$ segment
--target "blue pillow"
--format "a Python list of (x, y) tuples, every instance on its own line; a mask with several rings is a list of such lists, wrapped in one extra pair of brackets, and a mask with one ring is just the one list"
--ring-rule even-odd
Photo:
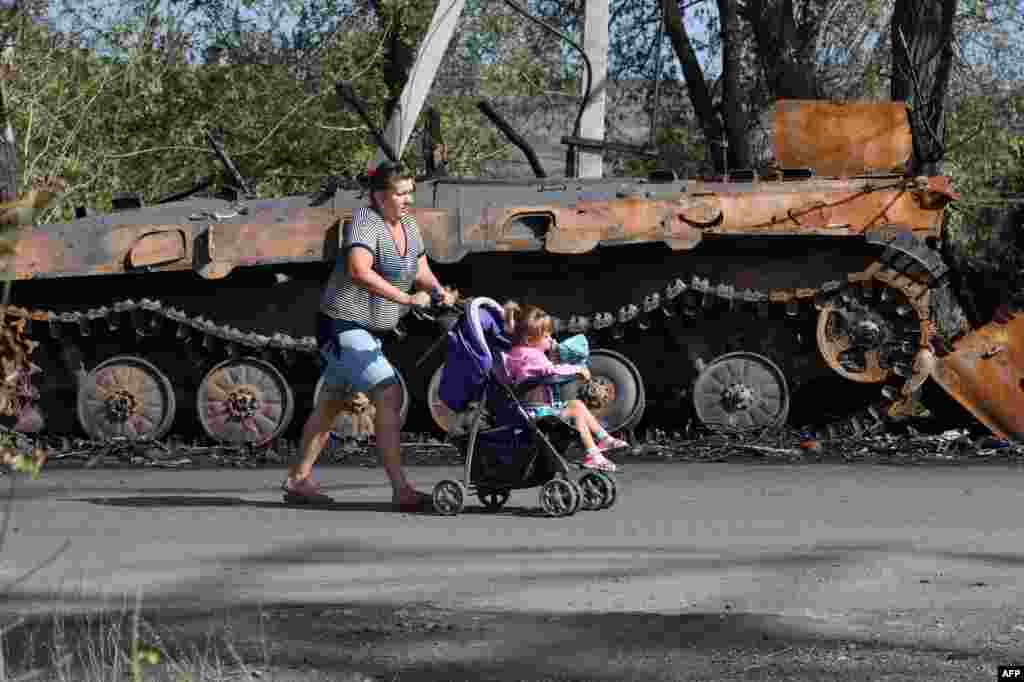
[(564, 364), (579, 365), (584, 365), (588, 364), (590, 354), (589, 343), (585, 335), (581, 334), (577, 334), (559, 343), (558, 346), (559, 362)]

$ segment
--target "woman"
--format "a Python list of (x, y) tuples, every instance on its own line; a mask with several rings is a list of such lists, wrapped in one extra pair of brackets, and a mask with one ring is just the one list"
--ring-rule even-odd
[(314, 409), (305, 423), (297, 462), (291, 464), (283, 489), (286, 502), (330, 502), (312, 476), (312, 470), (345, 403), (346, 396), (357, 391), (369, 395), (376, 407), (375, 434), (378, 452), (393, 489), (393, 503), (406, 512), (430, 501), (430, 496), (417, 492), (404, 475), (400, 457), (400, 410), (403, 393), (395, 370), (383, 354), (377, 335), (393, 330), (410, 305), (425, 307), (431, 304), (431, 294), (449, 304), (453, 296), (441, 286), (429, 265), (417, 223), (407, 209), (414, 193), (414, 180), (397, 165), (385, 162), (370, 174), (370, 205), (353, 212), (351, 228), (345, 231), (340, 258), (321, 296), (317, 336), (323, 367), (323, 386)]

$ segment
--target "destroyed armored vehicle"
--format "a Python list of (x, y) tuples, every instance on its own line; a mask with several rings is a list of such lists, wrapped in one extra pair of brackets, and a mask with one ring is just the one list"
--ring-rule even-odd
[[(678, 426), (691, 418), (718, 428), (745, 429), (812, 420), (852, 433), (906, 410), (929, 377), (998, 435), (1024, 435), (1020, 397), (1024, 379), (1018, 291), (1010, 286), (999, 314), (970, 319), (962, 311), (963, 292), (938, 248), (945, 207), (957, 197), (947, 177), (907, 177), (912, 141), (906, 109), (900, 103), (780, 101), (775, 104), (771, 166), (710, 177), (603, 178), (547, 177), (498, 181), (435, 176), (419, 180), (413, 210), (438, 277), (466, 295), (534, 302), (556, 317), (556, 336), (585, 333), (592, 339), (591, 373), (609, 391), (610, 403), (599, 414), (612, 430), (631, 431), (644, 417)], [(189, 191), (148, 207), (129, 196), (115, 201), (113, 213), (24, 229), (9, 263), (16, 279), (7, 321), (25, 321), (20, 331), (35, 343), (35, 424), (52, 433), (152, 439), (198, 429), (217, 442), (264, 443), (282, 435), (315, 402), (319, 367), (312, 333), (319, 292), (336, 259), (346, 223), (367, 198), (360, 187), (330, 182), (311, 196), (258, 199), (243, 191), (233, 198), (197, 198)], [(385, 345), (404, 380), (403, 417), (418, 411), (445, 431), (450, 415), (437, 394), (440, 372), (436, 327), (409, 320)], [(417, 119), (459, 14), (438, 9), (416, 63), (434, 64), (408, 84), (386, 132), (405, 131), (395, 148), (370, 124), (382, 150), (397, 159)], [(350, 434), (366, 423), (365, 396), (353, 396), (353, 414), (337, 429)], [(247, 184), (213, 137), (213, 148), (242, 191)], [(505, 126), (502, 130), (533, 159), (532, 151)], [(576, 149), (593, 141), (572, 137)]]

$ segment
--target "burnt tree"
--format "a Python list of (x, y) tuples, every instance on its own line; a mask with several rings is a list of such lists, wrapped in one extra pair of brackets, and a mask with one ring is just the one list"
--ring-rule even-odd
[(408, 8), (392, 0), (370, 0), (370, 4), (377, 16), (380, 27), (386, 34), (383, 74), (389, 97), (385, 103), (384, 118), (385, 123), (389, 120), (405, 86), (416, 57), (416, 50), (406, 26), (408, 22)]
[(0, 203), (12, 200), (17, 196), (17, 159), (14, 133), (8, 117), (6, 91), (6, 82), (11, 76), (10, 56), (14, 48), (15, 32), (19, 16), (18, 3), (15, 2), (8, 6), (0, 7)]
[(4, 95), (4, 88), (0, 85), (0, 202), (5, 202), (15, 199), (17, 192), (17, 171), (15, 141), (13, 130), (8, 120)]
[[(744, 115), (739, 106), (717, 107), (694, 48), (688, 34), (678, 0), (662, 0), (666, 31), (680, 64), (691, 102), (708, 147), (711, 159), (719, 172), (724, 171), (725, 151), (728, 150), (728, 166), (747, 165), (743, 162), (737, 163), (737, 159), (749, 160), (748, 145), (744, 134), (734, 135), (735, 131), (743, 129), (738, 119)], [(729, 65), (723, 68), (723, 79), (735, 78), (738, 74)], [(724, 92), (731, 94), (738, 93), (738, 84), (724, 83)], [(734, 0), (719, 0), (719, 5), (734, 5)], [(733, 33), (726, 31), (729, 38)], [(731, 16), (737, 15), (733, 10)]]
[(913, 155), (908, 172), (913, 175), (937, 175), (944, 152), (944, 101), (948, 87), (953, 58), (953, 34), (956, 0), (897, 0), (891, 25), (892, 62), (891, 99), (908, 103), (913, 136)]
[(748, 0), (740, 6), (741, 14), (752, 28), (759, 66), (770, 94), (774, 99), (821, 99), (823, 95), (817, 76), (817, 64), (815, 60), (816, 40), (820, 30), (827, 3), (823, 0)]

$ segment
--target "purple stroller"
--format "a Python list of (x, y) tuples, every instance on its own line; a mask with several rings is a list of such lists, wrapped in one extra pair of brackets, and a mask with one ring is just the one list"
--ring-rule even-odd
[(580, 509), (595, 510), (609, 508), (616, 500), (616, 482), (610, 473), (586, 470), (577, 481), (571, 479), (570, 468), (563, 454), (580, 439), (577, 430), (558, 417), (548, 416), (532, 419), (520, 401), (530, 390), (546, 383), (557, 391), (559, 386), (576, 380), (565, 376), (532, 380), (513, 385), (505, 372), (504, 355), (512, 346), (504, 331), (503, 308), (490, 298), (474, 298), (467, 301), (463, 313), (447, 335), (446, 363), (442, 372), (439, 394), (442, 401), (459, 416), (466, 428), (452, 435), (453, 441), (465, 458), (463, 481), (447, 479), (439, 482), (432, 491), (435, 511), (448, 516), (462, 512), (469, 493), (475, 493), (487, 511), (500, 510), (508, 500), (511, 490), (539, 487), (540, 506), (549, 516), (569, 516)]

